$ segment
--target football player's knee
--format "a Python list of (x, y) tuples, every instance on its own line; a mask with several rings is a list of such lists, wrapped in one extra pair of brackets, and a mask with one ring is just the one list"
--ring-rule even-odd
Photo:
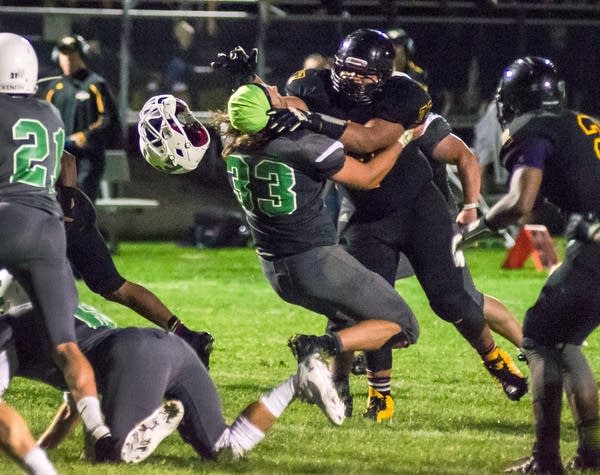
[(442, 319), (451, 323), (456, 323), (460, 321), (471, 320), (475, 321), (479, 320), (483, 323), (483, 307), (475, 302), (472, 297), (465, 292), (461, 292), (456, 294), (448, 293), (431, 298), (430, 305), (433, 311)]
[(405, 348), (412, 344), (416, 343), (418, 336), (418, 329), (409, 333), (401, 330), (397, 333), (393, 335), (382, 345), (381, 350), (388, 349), (392, 349)]

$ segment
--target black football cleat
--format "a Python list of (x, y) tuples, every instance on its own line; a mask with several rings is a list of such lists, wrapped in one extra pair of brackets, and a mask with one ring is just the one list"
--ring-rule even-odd
[(326, 359), (333, 355), (332, 347), (328, 343), (330, 338), (334, 338), (329, 335), (320, 336), (299, 334), (291, 337), (288, 341), (288, 345), (299, 364), (307, 357), (315, 353), (320, 355), (324, 359)]
[(196, 353), (208, 371), (209, 367), (210, 357), (213, 348), (214, 338), (209, 332), (193, 332), (191, 331), (180, 337), (189, 344)]
[(367, 371), (366, 368), (366, 358), (364, 352), (356, 352), (353, 357), (351, 369), (352, 374), (357, 375), (365, 375)]
[(551, 463), (545, 462), (543, 463), (532, 456), (527, 458), (519, 460), (513, 465), (505, 470), (505, 473), (541, 474), (546, 475), (564, 475), (564, 468), (560, 460), (555, 461)]
[(600, 471), (600, 451), (578, 451), (578, 453), (567, 462), (567, 469), (571, 470), (586, 471)]

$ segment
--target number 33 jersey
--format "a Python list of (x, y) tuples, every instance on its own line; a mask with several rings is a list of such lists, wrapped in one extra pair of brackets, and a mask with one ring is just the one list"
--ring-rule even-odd
[(318, 246), (333, 245), (336, 241), (336, 234), (333, 222), (325, 210), (321, 196), (327, 179), (338, 172), (343, 166), (345, 158), (342, 144), (323, 135), (301, 130), (276, 137), (262, 148), (249, 151), (240, 149), (226, 158), (228, 179), (236, 197), (245, 211), (258, 254), (266, 259), (297, 254)]
[(64, 125), (56, 108), (49, 103), (31, 96), (16, 97), (0, 94), (0, 158), (0, 201), (17, 203), (41, 209), (58, 216), (63, 216), (57, 201), (54, 187), (60, 173), (61, 159), (65, 140)]

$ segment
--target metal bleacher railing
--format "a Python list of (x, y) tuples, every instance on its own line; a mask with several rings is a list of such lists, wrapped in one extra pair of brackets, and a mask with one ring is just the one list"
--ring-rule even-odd
[[(381, 0), (348, 0), (339, 2), (341, 9), (338, 14), (325, 14), (323, 8), (324, 2), (317, 0), (210, 0), (172, 0), (168, 2), (156, 0), (84, 1), (57, 0), (49, 1), (5, 0), (0, 3), (0, 20), (5, 30), (11, 30), (28, 18), (42, 21), (39, 32), (28, 32), (54, 40), (61, 23), (67, 29), (74, 20), (104, 18), (119, 22), (119, 47), (118, 102), (122, 116), (135, 120), (135, 113), (130, 106), (131, 84), (132, 34), (141, 22), (159, 20), (184, 18), (188, 20), (216, 19), (220, 22), (242, 22), (254, 30), (254, 45), (260, 49), (258, 71), (264, 78), (270, 60), (271, 34), (279, 34), (278, 26), (295, 24), (297, 28), (308, 29), (317, 24), (357, 27), (364, 25), (388, 25), (391, 19), (383, 14)], [(404, 25), (418, 24), (425, 25), (470, 25), (509, 26), (517, 29), (519, 37), (527, 37), (528, 29), (542, 26), (560, 26), (570, 28), (600, 28), (600, 2), (568, 1), (555, 2), (451, 1), (388, 0), (396, 13), (394, 23)], [(218, 4), (218, 9), (204, 9), (209, 3)], [(230, 37), (223, 41), (224, 50), (231, 42)], [(208, 116), (206, 111), (198, 111), (201, 117)]]

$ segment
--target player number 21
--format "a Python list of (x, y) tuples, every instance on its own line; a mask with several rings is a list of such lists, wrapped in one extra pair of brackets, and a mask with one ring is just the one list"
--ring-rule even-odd
[[(64, 130), (59, 129), (52, 134), (52, 143), (50, 143), (50, 132), (39, 120), (22, 118), (13, 125), (12, 132), (13, 138), (17, 143), (27, 141), (18, 147), (13, 154), (13, 173), (10, 179), (11, 183), (17, 182), (40, 188), (48, 187), (52, 192), (56, 180), (60, 172), (60, 159), (64, 146), (65, 139)], [(52, 154), (55, 158), (55, 161), (47, 160), (51, 157), (51, 146), (55, 147)], [(48, 170), (49, 165), (53, 168)]]

